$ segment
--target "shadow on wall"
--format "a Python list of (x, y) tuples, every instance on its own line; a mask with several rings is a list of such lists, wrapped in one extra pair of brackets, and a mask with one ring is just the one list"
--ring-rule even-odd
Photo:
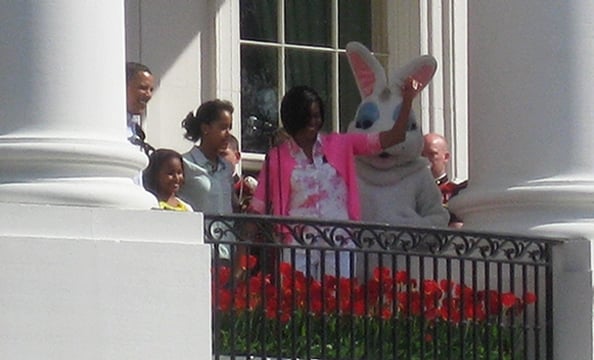
[(216, 13), (223, 1), (170, 1), (168, 5), (164, 6), (163, 2), (157, 1), (125, 0), (126, 56), (128, 60), (144, 62), (149, 65), (153, 73), (161, 75), (167, 73), (179, 57), (200, 34), (201, 83), (214, 83), (214, 72), (205, 70), (214, 68), (214, 50), (211, 46), (214, 42), (214, 18), (211, 14)]
[(186, 150), (189, 144), (183, 137), (180, 121), (205, 98), (212, 98), (215, 94), (216, 73), (215, 28), (215, 16), (221, 9), (224, 0), (165, 1), (125, 0), (126, 39), (126, 54), (127, 60), (143, 62), (150, 67), (156, 78), (155, 91), (147, 112), (145, 130), (150, 141), (154, 146), (172, 148), (181, 152)]

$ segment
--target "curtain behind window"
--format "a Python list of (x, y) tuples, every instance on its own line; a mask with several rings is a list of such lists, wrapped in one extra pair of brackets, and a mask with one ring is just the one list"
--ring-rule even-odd
[[(279, 86), (283, 80), (286, 89), (298, 85), (307, 85), (313, 87), (320, 94), (326, 105), (324, 131), (343, 131), (354, 116), (354, 112), (359, 102), (358, 92), (344, 56), (341, 55), (339, 69), (332, 69), (333, 52), (290, 48), (286, 49), (284, 62), (280, 60), (281, 53), (277, 47), (254, 44), (243, 44), (241, 48), (242, 134), (242, 151), (264, 153), (269, 149), (271, 131), (279, 126), (278, 107), (283, 94), (279, 94)], [(326, 49), (334, 49), (332, 34), (333, 26), (338, 26), (338, 46), (343, 49), (347, 42), (357, 40), (371, 48), (371, 1), (357, 0), (340, 0), (338, 25), (332, 23), (332, 0), (285, 0), (285, 43), (291, 45), (320, 47)], [(241, 40), (249, 40), (278, 43), (278, 0), (241, 0)], [(333, 110), (334, 74), (338, 75), (340, 97), (338, 101), (341, 114), (340, 129), (332, 129), (333, 120), (336, 115)], [(284, 63), (285, 67), (285, 79), (279, 79), (279, 66)]]

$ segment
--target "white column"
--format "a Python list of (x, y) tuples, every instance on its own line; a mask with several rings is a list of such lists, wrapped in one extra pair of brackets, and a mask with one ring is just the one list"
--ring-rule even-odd
[(583, 238), (560, 247), (555, 251), (554, 328), (554, 359), (593, 359), (593, 338), (592, 250), (591, 241), (594, 237), (594, 157), (591, 150), (594, 133), (594, 40), (594, 2), (590, 0), (547, 2), (536, 0), (517, 1), (469, 1), (468, 32), (469, 46), (469, 188), (450, 202), (451, 209), (463, 219), (466, 228), (503, 232), (535, 233)]
[(470, 187), (452, 204), (468, 226), (501, 229), (504, 224), (508, 230), (525, 230), (544, 225), (554, 224), (561, 227), (578, 222), (588, 231), (594, 231), (594, 157), (591, 150), (594, 134), (594, 83), (592, 77), (594, 66), (594, 24), (590, 16), (594, 11), (594, 2), (585, 0), (544, 4), (537, 0), (528, 0), (520, 2), (505, 2), (487, 1), (471, 2), (469, 6), (469, 119)]
[(467, 0), (451, 0), (439, 1), (423, 0), (418, 2), (419, 13), (418, 20), (414, 20), (420, 31), (419, 37), (420, 53), (433, 55), (438, 60), (438, 69), (428, 89), (421, 93), (419, 100), (421, 106), (420, 119), (424, 133), (435, 132), (443, 135), (449, 140), (451, 156), (448, 171), (452, 180), (460, 181), (468, 179), (467, 168), (467, 60)]
[(146, 157), (126, 141), (125, 108), (124, 1), (74, 1), (66, 0), (20, 1), (0, 0), (0, 202), (114, 207), (121, 208), (150, 208), (156, 201), (141, 188), (134, 185), (132, 179), (146, 164)]

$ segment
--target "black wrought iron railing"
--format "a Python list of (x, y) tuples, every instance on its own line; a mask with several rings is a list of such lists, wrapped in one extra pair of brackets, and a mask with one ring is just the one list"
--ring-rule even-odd
[(552, 247), (562, 241), (531, 237), (439, 229), (400, 227), (354, 222), (331, 222), (281, 217), (242, 215), (221, 216), (205, 215), (205, 240), (212, 245), (213, 352), (214, 358), (364, 359), (552, 359)]

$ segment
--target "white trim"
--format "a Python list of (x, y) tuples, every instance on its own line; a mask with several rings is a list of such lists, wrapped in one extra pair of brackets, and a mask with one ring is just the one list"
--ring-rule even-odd
[(449, 62), (447, 58), (447, 52), (443, 52), (444, 38), (448, 37), (443, 35), (447, 28), (448, 22), (444, 25), (442, 1), (430, 1), (428, 4), (428, 13), (427, 17), (428, 21), (428, 38), (424, 39), (428, 44), (428, 52), (441, 62), (441, 71), (438, 70), (433, 78), (429, 93), (429, 109), (430, 119), (434, 131), (444, 134), (445, 123), (447, 120), (444, 116), (444, 105), (447, 92), (444, 88), (447, 84), (444, 81), (445, 74), (450, 71)]
[(340, 113), (339, 88), (340, 81), (339, 80), (339, 51), (338, 53), (339, 45), (339, 16), (338, 1), (334, 0), (332, 3), (331, 15), (332, 19), (331, 40), (333, 51), (331, 63), (332, 70), (332, 86), (331, 90), (332, 94), (332, 100), (331, 104), (332, 108), (332, 113), (336, 115), (332, 119), (332, 129), (338, 131), (340, 128), (340, 120), (342, 117)]
[(455, 100), (456, 107), (454, 113), (454, 118), (451, 124), (450, 132), (452, 155), (452, 165), (451, 178), (455, 180), (461, 180), (468, 179), (468, 84), (467, 80), (468, 68), (468, 59), (467, 42), (468, 38), (467, 25), (467, 1), (451, 0), (452, 4), (452, 45), (451, 47), (453, 52), (452, 56), (453, 80), (452, 89)]
[[(282, 94), (286, 93), (286, 88), (284, 79), (286, 78), (285, 64), (286, 52), (287, 46), (285, 36), (285, 16), (277, 16), (278, 22), (278, 40), (280, 44), (280, 48), (278, 68), (278, 79), (279, 83), (278, 86), (279, 92), (278, 90), (279, 102)], [(285, 14), (285, 10), (284, 1), (278, 1), (278, 14)], [(280, 108), (279, 110), (279, 117), (280, 115)]]
[(240, 9), (238, 1), (223, 1), (217, 3), (218, 9), (213, 13), (216, 13), (215, 22), (215, 62), (216, 66), (215, 77), (215, 87), (216, 97), (228, 100), (233, 103), (235, 110), (232, 126), (232, 133), (238, 140), (241, 147), (241, 80), (240, 47), (240, 30), (239, 26), (240, 16)]
[(466, 180), (468, 175), (467, 107), (467, 4), (466, 0), (458, 0), (436, 1), (424, 0), (419, 3), (420, 45), (421, 52), (433, 55), (439, 63), (438, 70), (429, 88), (421, 97), (421, 121), (424, 132), (435, 132), (443, 135), (449, 140), (451, 156), (448, 172), (451, 178), (457, 181)]

